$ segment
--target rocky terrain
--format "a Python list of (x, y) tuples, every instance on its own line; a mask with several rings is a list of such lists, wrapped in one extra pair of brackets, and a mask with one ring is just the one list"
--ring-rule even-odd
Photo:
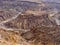
[(39, 3), (35, 2), (24, 1), (14, 0), (0, 0), (0, 45), (60, 45), (60, 5), (59, 7), (60, 3), (45, 2), (40, 1), (42, 2)]

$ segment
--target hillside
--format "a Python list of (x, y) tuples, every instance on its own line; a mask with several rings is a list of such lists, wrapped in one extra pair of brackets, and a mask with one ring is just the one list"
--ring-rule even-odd
[(46, 2), (41, 1), (40, 3), (28, 1), (24, 1), (14, 0), (0, 0), (0, 37), (1, 41), (0, 39), (0, 45), (60, 45), (60, 5), (59, 7), (60, 3)]

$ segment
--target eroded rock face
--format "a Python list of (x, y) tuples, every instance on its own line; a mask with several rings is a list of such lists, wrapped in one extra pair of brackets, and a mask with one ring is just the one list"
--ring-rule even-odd
[(40, 16), (36, 16), (32, 14), (25, 15), (21, 15), (21, 13), (17, 18), (11, 21), (4, 24), (5, 27), (10, 28), (25, 29), (29, 29), (33, 27), (48, 26), (56, 26), (57, 25), (55, 21), (53, 21), (53, 22), (49, 19), (48, 14)]
[[(2, 22), (3, 26), (7, 27), (7, 28), (18, 28), (19, 29), (20, 28), (20, 29), (29, 29), (33, 27), (40, 27), (40, 26), (56, 26), (57, 24), (55, 20), (54, 17), (49, 17), (49, 14), (44, 14), (44, 15), (36, 16), (34, 14), (24, 14), (23, 13), (19, 15), (14, 19), (11, 18), (11, 20), (10, 21), (7, 19), (8, 21), (6, 23), (4, 23), (5, 21)], [(22, 14), (23, 14), (23, 15)], [(1, 25), (1, 24), (0, 25)]]
[[(37, 16), (33, 14), (26, 14), (26, 13), (23, 14), (23, 13), (17, 16), (16, 18), (6, 23), (5, 23), (2, 25), (2, 28), (4, 26), (6, 29), (1, 29), (2, 32), (1, 34), (3, 37), (5, 37), (5, 38), (2, 38), (2, 40), (1, 41), (3, 45), (5, 44), (8, 45), (11, 44), (11, 45), (18, 45), (19, 44), (20, 45), (21, 42), (20, 42), (20, 36), (23, 38), (23, 42), (25, 40), (25, 42), (24, 42), (26, 45), (32, 45), (33, 44), (33, 45), (40, 45), (41, 44), (41, 45), (53, 45), (56, 44), (56, 45), (59, 45), (60, 44), (60, 35), (59, 34), (60, 34), (59, 28), (60, 29), (60, 26), (57, 26), (56, 22), (55, 21), (51, 21), (48, 14), (44, 14), (44, 15)], [(27, 32), (23, 32), (24, 31), (27, 30)], [(8, 41), (9, 44), (7, 44), (7, 41)], [(2, 42), (2, 40), (4, 39), (4, 41)], [(6, 39), (6, 37), (9, 39)], [(5, 41), (5, 39), (6, 39), (7, 41)], [(3, 42), (6, 42), (3, 44)], [(8, 28), (9, 30), (7, 30)], [(12, 29), (11, 31), (10, 29)], [(21, 32), (21, 30), (23, 31)], [(17, 29), (15, 30), (15, 29)], [(18, 33), (16, 34), (16, 33)], [(16, 40), (18, 40), (16, 41)], [(26, 42), (26, 41), (28, 41)], [(24, 44), (22, 43), (24, 45)], [(22, 30), (23, 29), (23, 30)], [(16, 31), (17, 30), (17, 31)], [(28, 30), (29, 30), (29, 31)], [(15, 32), (16, 31), (16, 32)], [(6, 37), (5, 37), (6, 36)], [(17, 37), (16, 37), (17, 36)], [(10, 43), (9, 42), (10, 42)]]
[[(1, 44), (5, 45), (3, 44), (10, 45), (8, 44), (14, 45), (18, 45), (19, 44), (20, 45), (21, 42), (23, 45), (27, 44), (25, 45), (52, 45), (57, 44), (55, 45), (60, 45), (60, 34), (59, 36), (60, 33), (59, 28), (60, 30), (60, 26), (56, 26), (58, 25), (54, 22), (51, 22), (47, 14), (46, 15), (36, 16), (32, 14), (24, 15), (20, 14), (16, 19), (9, 21), (11, 22), (4, 23), (2, 27), (5, 26), (6, 29), (1, 29), (1, 34), (3, 37), (1, 41)], [(22, 32), (20, 31), (21, 30), (23, 29), (25, 29), (23, 31), (27, 30), (27, 32)], [(6, 28), (11, 29), (9, 28), (13, 29), (13, 30), (6, 30), (8, 29)], [(22, 40), (24, 41), (22, 41), (20, 40), (20, 36)], [(15, 29), (17, 29), (17, 30), (14, 30)], [(9, 44), (6, 43), (8, 42)], [(6, 39), (7, 41), (5, 41)], [(47, 22), (48, 22), (48, 23), (47, 24)], [(19, 28), (20, 29), (20, 30), (19, 29), (18, 31)], [(29, 30), (29, 31), (28, 32), (28, 30)], [(4, 37), (5, 37), (5, 38), (4, 39)], [(7, 40), (7, 38), (8, 38), (8, 39)], [(23, 38), (24, 39), (22, 39), (22, 38)], [(3, 41), (3, 42), (2, 43), (2, 41)], [(5, 42), (5, 43), (4, 44), (4, 42)], [(10, 42), (11, 43), (9, 43), (9, 42)], [(23, 44), (24, 43), (26, 44)]]
[[(9, 10), (5, 9), (0, 9), (0, 22), (7, 20), (15, 16), (16, 14), (17, 16), (17, 14), (16, 10), (10, 9)], [(13, 11), (12, 12), (12, 10), (13, 10)]]

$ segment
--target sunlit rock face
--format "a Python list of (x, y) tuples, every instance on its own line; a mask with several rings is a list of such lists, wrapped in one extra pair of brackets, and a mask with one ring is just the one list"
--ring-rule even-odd
[(43, 26), (41, 27), (31, 28), (30, 31), (29, 31), (25, 33), (21, 33), (21, 31), (15, 30), (16, 31), (12, 30), (6, 30), (8, 29), (4, 30), (6, 29), (0, 29), (0, 44), (3, 45), (36, 45), (34, 44), (39, 45), (45, 45), (43, 44), (48, 45), (52, 45), (57, 44), (55, 45), (60, 44), (59, 40), (60, 42), (60, 38), (59, 33), (60, 32), (60, 31), (59, 31), (60, 27), (56, 26), (58, 27), (47, 27)]
[(51, 21), (55, 21), (57, 25), (60, 25), (60, 11), (54, 10), (53, 13), (52, 12), (49, 16), (49, 18)]
[(60, 15), (56, 16), (58, 15), (55, 15), (50, 18), (55, 21), (57, 25), (60, 25)]
[(26, 41), (26, 40), (21, 37), (20, 36), (20, 32), (18, 31), (19, 32), (13, 31), (7, 31), (3, 29), (0, 29), (0, 45), (29, 45)]

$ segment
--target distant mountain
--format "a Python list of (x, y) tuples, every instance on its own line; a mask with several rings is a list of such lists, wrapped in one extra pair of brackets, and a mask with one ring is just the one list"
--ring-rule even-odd
[[(46, 8), (51, 8), (49, 7), (54, 8), (60, 9), (60, 5), (59, 7), (60, 4), (59, 3), (51, 2), (40, 2), (40, 4), (36, 2), (27, 1), (23, 1), (19, 0), (21, 1), (15, 0), (0, 0), (1, 2), (0, 4), (0, 8), (4, 8), (7, 9), (5, 8), (10, 9), (15, 9), (19, 11), (22, 10), (29, 9), (33, 9), (37, 7), (37, 8), (41, 8), (37, 5), (42, 5), (42, 4), (47, 5), (50, 6)], [(46, 3), (47, 3), (48, 4), (46, 4)], [(46, 7), (46, 6), (45, 5), (45, 7)]]
[(60, 0), (41, 0), (47, 2), (51, 2), (60, 3)]
[(33, 9), (37, 7), (38, 3), (34, 2), (22, 1), (14, 1), (16, 2), (12, 1), (14, 2), (8, 1), (2, 1), (0, 4), (0, 8), (7, 9), (14, 9), (19, 11), (29, 9)]

